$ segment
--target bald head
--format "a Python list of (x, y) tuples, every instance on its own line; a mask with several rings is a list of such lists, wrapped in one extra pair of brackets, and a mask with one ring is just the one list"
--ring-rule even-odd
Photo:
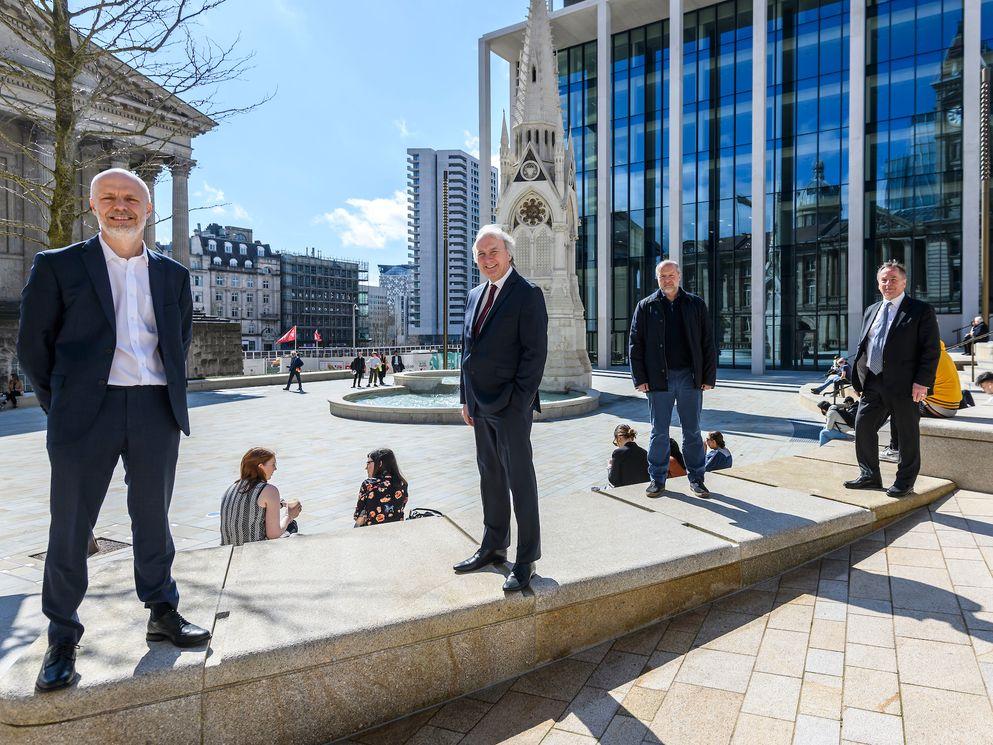
[(143, 192), (147, 201), (151, 203), (151, 196), (147, 185), (143, 179), (133, 172), (122, 168), (113, 168), (102, 171), (95, 175), (91, 181), (90, 188), (90, 197), (92, 200), (99, 185), (102, 181), (109, 179), (114, 180), (124, 180), (129, 182)]

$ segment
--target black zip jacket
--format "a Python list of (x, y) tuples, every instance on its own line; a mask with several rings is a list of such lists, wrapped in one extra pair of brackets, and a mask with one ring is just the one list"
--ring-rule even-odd
[[(658, 291), (638, 302), (633, 317), (630, 332), (629, 355), (633, 382), (635, 387), (648, 383), (650, 391), (664, 391), (668, 389), (668, 375), (664, 345), (665, 337), (663, 299), (662, 290)], [(717, 363), (717, 350), (707, 307), (703, 299), (680, 288), (678, 297), (683, 304), (682, 315), (693, 364), (694, 386), (699, 387), (705, 384), (711, 386), (716, 385)]]

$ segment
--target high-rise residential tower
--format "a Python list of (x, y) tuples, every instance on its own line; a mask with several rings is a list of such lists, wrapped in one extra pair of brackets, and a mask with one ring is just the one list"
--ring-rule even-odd
[(438, 150), (416, 148), (408, 150), (408, 250), (413, 269), (409, 324), (411, 333), (424, 343), (439, 341), (442, 334), (445, 305), (445, 228), (447, 224), (448, 279), (448, 332), (451, 338), (461, 338), (463, 317), (468, 291), (479, 282), (479, 274), (472, 255), (472, 243), (480, 226), (492, 222), (496, 212), (497, 168), (488, 167), (481, 172), (478, 159), (460, 150)]

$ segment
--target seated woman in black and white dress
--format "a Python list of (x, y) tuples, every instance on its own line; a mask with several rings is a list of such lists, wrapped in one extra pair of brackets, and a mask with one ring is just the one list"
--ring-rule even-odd
[[(222, 498), (220, 514), (221, 545), (240, 545), (250, 542), (277, 539), (288, 533), (295, 532), (295, 520), (302, 510), (302, 505), (297, 499), (285, 503), (280, 497), (279, 491), (270, 481), (276, 469), (275, 453), (265, 448), (257, 447), (249, 450), (241, 459), (240, 478), (229, 487)], [(281, 518), (281, 506), (287, 507), (287, 515)]]

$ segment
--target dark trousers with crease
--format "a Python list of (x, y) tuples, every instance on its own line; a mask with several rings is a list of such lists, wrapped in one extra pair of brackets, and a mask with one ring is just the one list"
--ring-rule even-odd
[(49, 620), (48, 641), (78, 643), (84, 629), (76, 612), (88, 588), (87, 556), (88, 542), (119, 459), (123, 458), (126, 471), (127, 501), (132, 527), (135, 584), (138, 597), (147, 606), (163, 602), (178, 608), (178, 591), (171, 572), (175, 551), (168, 520), (178, 454), (180, 431), (172, 413), (165, 385), (108, 388), (100, 409), (88, 432), (78, 440), (60, 443), (57, 432), (49, 431), (48, 449), (51, 465), (51, 522), (42, 593), (42, 609)]
[(878, 431), (889, 416), (898, 437), (900, 454), (895, 484), (902, 487), (911, 487), (915, 482), (921, 468), (919, 423), (921, 410), (909, 394), (895, 394), (885, 384), (884, 375), (875, 375), (870, 372), (864, 384), (855, 424), (855, 445), (857, 458), (862, 474), (876, 478), (880, 477), (878, 445)]
[(484, 520), (484, 529), (481, 550), (501, 550), (509, 547), (510, 539), (511, 501), (518, 529), (516, 562), (529, 563), (541, 558), (540, 535), (537, 488), (530, 437), (533, 414), (529, 407), (525, 413), (507, 409), (496, 415), (477, 414), (473, 418)]

